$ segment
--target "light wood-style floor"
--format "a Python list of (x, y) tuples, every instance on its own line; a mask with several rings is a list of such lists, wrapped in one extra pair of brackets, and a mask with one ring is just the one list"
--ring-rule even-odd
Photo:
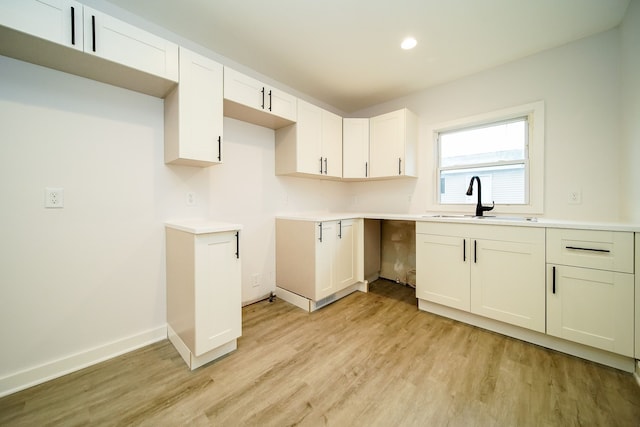
[(414, 290), (382, 280), (372, 283), (370, 294), (355, 293), (311, 315), (281, 300), (259, 303), (243, 308), (243, 333), (237, 352), (191, 372), (167, 340), (58, 379), (0, 399), (0, 426), (84, 425), (217, 426), (640, 426), (640, 389), (632, 375), (417, 310)]

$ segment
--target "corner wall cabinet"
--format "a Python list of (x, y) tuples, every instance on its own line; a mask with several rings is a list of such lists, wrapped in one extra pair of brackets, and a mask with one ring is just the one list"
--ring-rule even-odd
[(545, 229), (488, 225), (450, 224), (418, 222), (416, 226), (416, 294), (418, 298), (466, 311), (503, 322), (545, 333), (545, 292), (544, 288), (545, 274)]
[(627, 356), (634, 357), (634, 234), (630, 232), (616, 232), (587, 230), (547, 229), (547, 333), (554, 336)]
[(298, 100), (297, 122), (289, 126), (276, 130), (275, 140), (276, 175), (311, 175), (327, 178), (342, 178), (342, 118), (337, 115), (302, 100)]
[(405, 177), (415, 177), (417, 173), (417, 116), (406, 108), (370, 118), (370, 144), (369, 148), (370, 164), (370, 178)]
[(179, 60), (180, 80), (179, 84), (167, 97), (164, 104), (165, 112), (165, 163), (195, 166), (208, 166), (223, 163), (223, 65), (181, 47), (179, 53)]
[(224, 67), (224, 116), (234, 118), (270, 128), (275, 129), (292, 124), (297, 121), (297, 98), (285, 92), (265, 84), (253, 78), (238, 72), (228, 67)]
[(163, 98), (175, 85), (178, 80), (178, 45), (74, 1), (62, 0), (5, 0), (0, 3), (0, 54), (121, 87)]
[(327, 221), (317, 221), (276, 219), (276, 281), (277, 291), (283, 291), (309, 301), (310, 305), (304, 307), (312, 311), (358, 289), (352, 286), (363, 281), (363, 219), (346, 219)]
[(168, 337), (191, 369), (194, 369), (237, 349), (237, 338), (241, 336), (241, 293), (240, 226), (233, 224), (209, 223), (201, 222), (193, 223), (166, 223), (167, 283), (167, 311)]
[(363, 179), (369, 177), (369, 158), (370, 120), (367, 118), (343, 118), (343, 179)]

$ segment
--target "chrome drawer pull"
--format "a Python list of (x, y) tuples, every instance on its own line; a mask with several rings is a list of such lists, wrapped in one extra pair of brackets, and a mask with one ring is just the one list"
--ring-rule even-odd
[(588, 251), (605, 253), (609, 253), (612, 251), (604, 249), (584, 248), (571, 246), (567, 246), (564, 248), (574, 250)]

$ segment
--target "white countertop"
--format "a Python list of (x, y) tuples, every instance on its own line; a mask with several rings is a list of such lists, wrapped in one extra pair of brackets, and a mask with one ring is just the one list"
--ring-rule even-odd
[(242, 225), (238, 224), (217, 221), (204, 219), (187, 219), (183, 220), (166, 221), (164, 226), (194, 234), (202, 234), (222, 232), (233, 231), (237, 231), (242, 229)]
[(292, 213), (280, 214), (275, 217), (281, 219), (312, 221), (317, 222), (359, 218), (370, 219), (396, 220), (436, 222), (514, 226), (552, 228), (565, 228), (599, 230), (640, 232), (640, 223), (572, 221), (541, 218), (536, 218), (513, 215), (498, 215), (491, 217), (478, 218), (471, 216), (454, 215), (448, 216), (444, 214), (435, 213), (413, 214), (375, 213), (331, 212), (304, 212), (302, 213)]

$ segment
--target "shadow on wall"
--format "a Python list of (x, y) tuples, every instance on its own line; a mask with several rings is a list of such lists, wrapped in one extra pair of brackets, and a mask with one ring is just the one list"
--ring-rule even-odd
[(381, 226), (381, 241), (380, 245), (381, 265), (380, 277), (400, 283), (415, 287), (416, 283), (415, 235), (415, 221), (384, 220)]

